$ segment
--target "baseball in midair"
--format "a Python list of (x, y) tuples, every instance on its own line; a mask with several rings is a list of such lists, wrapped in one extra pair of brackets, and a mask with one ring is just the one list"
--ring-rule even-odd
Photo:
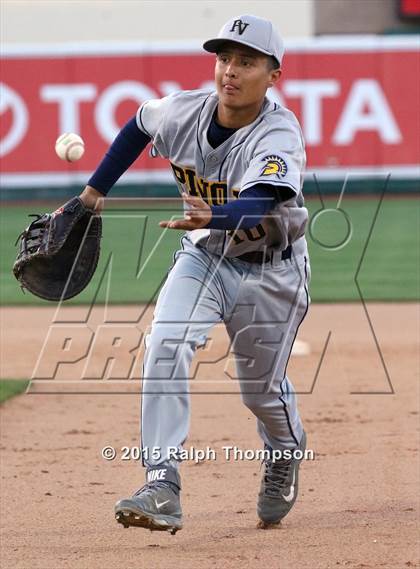
[(84, 141), (78, 134), (72, 133), (62, 133), (57, 139), (55, 145), (55, 149), (56, 153), (60, 159), (70, 162), (74, 162), (78, 160), (83, 156), (85, 149)]

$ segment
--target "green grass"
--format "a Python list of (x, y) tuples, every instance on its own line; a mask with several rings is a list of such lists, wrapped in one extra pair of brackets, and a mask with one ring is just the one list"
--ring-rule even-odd
[[(379, 201), (379, 195), (377, 198), (344, 200), (341, 207), (349, 217), (352, 227), (352, 235), (347, 245), (337, 249), (327, 249), (314, 241), (313, 237), (325, 244), (341, 242), (347, 228), (343, 217), (335, 213), (324, 213), (311, 224), (307, 237), (309, 246), (312, 270), (311, 295), (314, 301), (336, 301), (359, 300), (359, 295), (355, 281), (356, 273), (361, 262), (357, 280), (364, 300), (419, 300), (419, 275), (418, 264), (419, 242), (419, 204), (417, 199), (385, 199), (380, 207), (374, 226), (373, 222)], [(311, 202), (311, 220), (320, 208), (319, 203)], [(326, 207), (336, 207), (336, 201), (329, 200)], [(365, 246), (366, 250), (361, 264)], [(370, 231), (371, 235), (367, 244)]]
[(8, 399), (17, 395), (24, 392), (29, 382), (25, 380), (14, 380), (0, 379), (0, 404)]
[[(104, 220), (104, 233), (100, 263), (92, 281), (84, 292), (66, 304), (89, 303), (96, 298), (96, 302), (103, 302), (107, 296), (112, 303), (146, 302), (154, 299), (172, 261), (172, 256), (179, 244), (181, 232), (160, 230), (158, 221), (169, 217), (178, 210), (168, 205), (151, 207), (150, 202), (147, 207), (124, 210), (117, 204), (107, 211)], [(417, 300), (419, 295), (418, 253), (419, 249), (419, 207), (416, 198), (394, 198), (386, 196), (379, 211), (359, 273), (358, 282), (364, 298), (368, 300)], [(380, 195), (361, 199), (345, 198), (341, 206), (350, 221), (353, 235), (342, 248), (328, 248), (345, 238), (347, 230), (345, 217), (336, 211), (314, 216), (321, 208), (320, 200), (307, 201), (312, 220), (307, 236), (310, 251), (312, 274), (310, 290), (313, 301), (354, 301), (359, 299), (355, 277), (372, 225)], [(1, 240), (0, 289), (2, 304), (51, 304), (35, 297), (29, 293), (23, 294), (10, 271), (17, 251), (14, 242), (19, 231), (28, 224), (27, 213), (52, 210), (57, 204), (51, 204), (41, 206), (2, 206), (0, 233)], [(336, 209), (337, 199), (328, 199), (325, 203), (326, 208)]]

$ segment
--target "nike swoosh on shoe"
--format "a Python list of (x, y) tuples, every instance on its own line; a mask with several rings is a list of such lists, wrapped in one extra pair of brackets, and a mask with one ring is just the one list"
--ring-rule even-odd
[(293, 501), (292, 500), (294, 496), (294, 492), (295, 474), (295, 468), (293, 471), (293, 476), (292, 483), (290, 488), (290, 492), (287, 494), (282, 495), (283, 499), (287, 502)]
[(170, 500), (166, 500), (166, 501), (159, 503), (156, 499), (155, 502), (157, 509), (159, 509), (163, 506), (170, 502)]

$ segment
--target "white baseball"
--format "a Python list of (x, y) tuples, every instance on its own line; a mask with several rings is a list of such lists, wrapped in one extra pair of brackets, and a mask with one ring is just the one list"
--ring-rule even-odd
[(74, 162), (78, 160), (83, 156), (85, 149), (84, 141), (78, 134), (72, 133), (64, 133), (57, 138), (55, 145), (55, 149), (56, 153), (60, 159), (70, 162)]

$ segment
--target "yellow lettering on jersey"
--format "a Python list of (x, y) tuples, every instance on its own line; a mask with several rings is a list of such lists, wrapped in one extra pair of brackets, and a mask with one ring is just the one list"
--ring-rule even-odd
[(184, 184), (186, 180), (185, 175), (184, 169), (181, 167), (177, 166), (174, 164), (170, 163), (175, 176), (177, 180), (180, 184)]
[(231, 230), (227, 232), (229, 236), (234, 242), (235, 244), (239, 244), (245, 241), (257, 241), (261, 239), (266, 236), (266, 233), (263, 226), (259, 224), (254, 227), (254, 228), (242, 230), (243, 229), (237, 230)]
[[(192, 168), (185, 168), (171, 163), (171, 166), (177, 181), (181, 184), (187, 186), (188, 193), (191, 195), (200, 197), (210, 205), (222, 205), (227, 203), (227, 183), (224, 181), (210, 181), (197, 176), (195, 172)], [(237, 199), (240, 189), (232, 189), (233, 196)]]
[(227, 184), (224, 182), (211, 182), (210, 187), (210, 191), (211, 195), (212, 205), (224, 205), (227, 201)]
[(196, 178), (194, 170), (187, 168), (186, 167), (184, 171), (186, 177), (188, 188), (188, 193), (191, 195), (196, 196), (200, 196), (200, 193), (197, 188), (196, 183)]
[(209, 182), (206, 180), (202, 178), (196, 178), (196, 181), (199, 193), (204, 200), (211, 205), (212, 205), (211, 200), (211, 195), (209, 187)]

